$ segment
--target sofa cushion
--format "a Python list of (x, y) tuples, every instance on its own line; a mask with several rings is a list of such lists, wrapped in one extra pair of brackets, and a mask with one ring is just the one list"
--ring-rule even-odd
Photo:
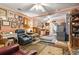
[(19, 46), (20, 45), (16, 44), (12, 46), (8, 46), (6, 47), (0, 48), (0, 55), (10, 55), (15, 52), (19, 50)]

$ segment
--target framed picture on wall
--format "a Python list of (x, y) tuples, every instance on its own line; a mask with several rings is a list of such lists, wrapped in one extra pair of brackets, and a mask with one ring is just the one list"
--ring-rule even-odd
[(0, 20), (0, 29), (1, 31), (2, 20)]
[(4, 20), (2, 20), (2, 26), (10, 26), (10, 21)]
[(19, 16), (16, 14), (14, 16), (15, 19), (18, 19)]
[(8, 16), (8, 21), (12, 21), (13, 19), (9, 17)]
[(14, 18), (14, 12), (9, 10), (7, 11), (8, 15), (9, 18)]
[(12, 20), (11, 24), (11, 28), (16, 28), (17, 26), (17, 22), (13, 22)]
[(0, 8), (0, 18), (3, 20), (7, 20), (7, 10)]

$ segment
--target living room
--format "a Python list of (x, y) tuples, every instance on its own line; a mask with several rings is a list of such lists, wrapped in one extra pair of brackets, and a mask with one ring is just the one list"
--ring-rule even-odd
[(79, 34), (78, 30), (79, 28), (78, 29), (79, 11), (79, 3), (43, 3), (45, 4), (39, 3), (0, 3), (0, 55), (78, 55), (79, 53), (79, 42), (78, 38)]

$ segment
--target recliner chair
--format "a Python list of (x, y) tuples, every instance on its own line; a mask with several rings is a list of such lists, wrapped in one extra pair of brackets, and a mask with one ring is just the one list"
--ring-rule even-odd
[(18, 29), (14, 32), (17, 33), (18, 41), (18, 42), (20, 45), (24, 45), (32, 42), (32, 37), (27, 34), (25, 34), (25, 30), (21, 29)]

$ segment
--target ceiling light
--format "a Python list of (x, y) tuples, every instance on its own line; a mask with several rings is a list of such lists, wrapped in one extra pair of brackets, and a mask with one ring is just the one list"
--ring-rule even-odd
[(47, 4), (42, 4), (38, 3), (34, 5), (30, 10), (32, 11), (33, 10), (45, 12), (45, 10), (43, 6)]

